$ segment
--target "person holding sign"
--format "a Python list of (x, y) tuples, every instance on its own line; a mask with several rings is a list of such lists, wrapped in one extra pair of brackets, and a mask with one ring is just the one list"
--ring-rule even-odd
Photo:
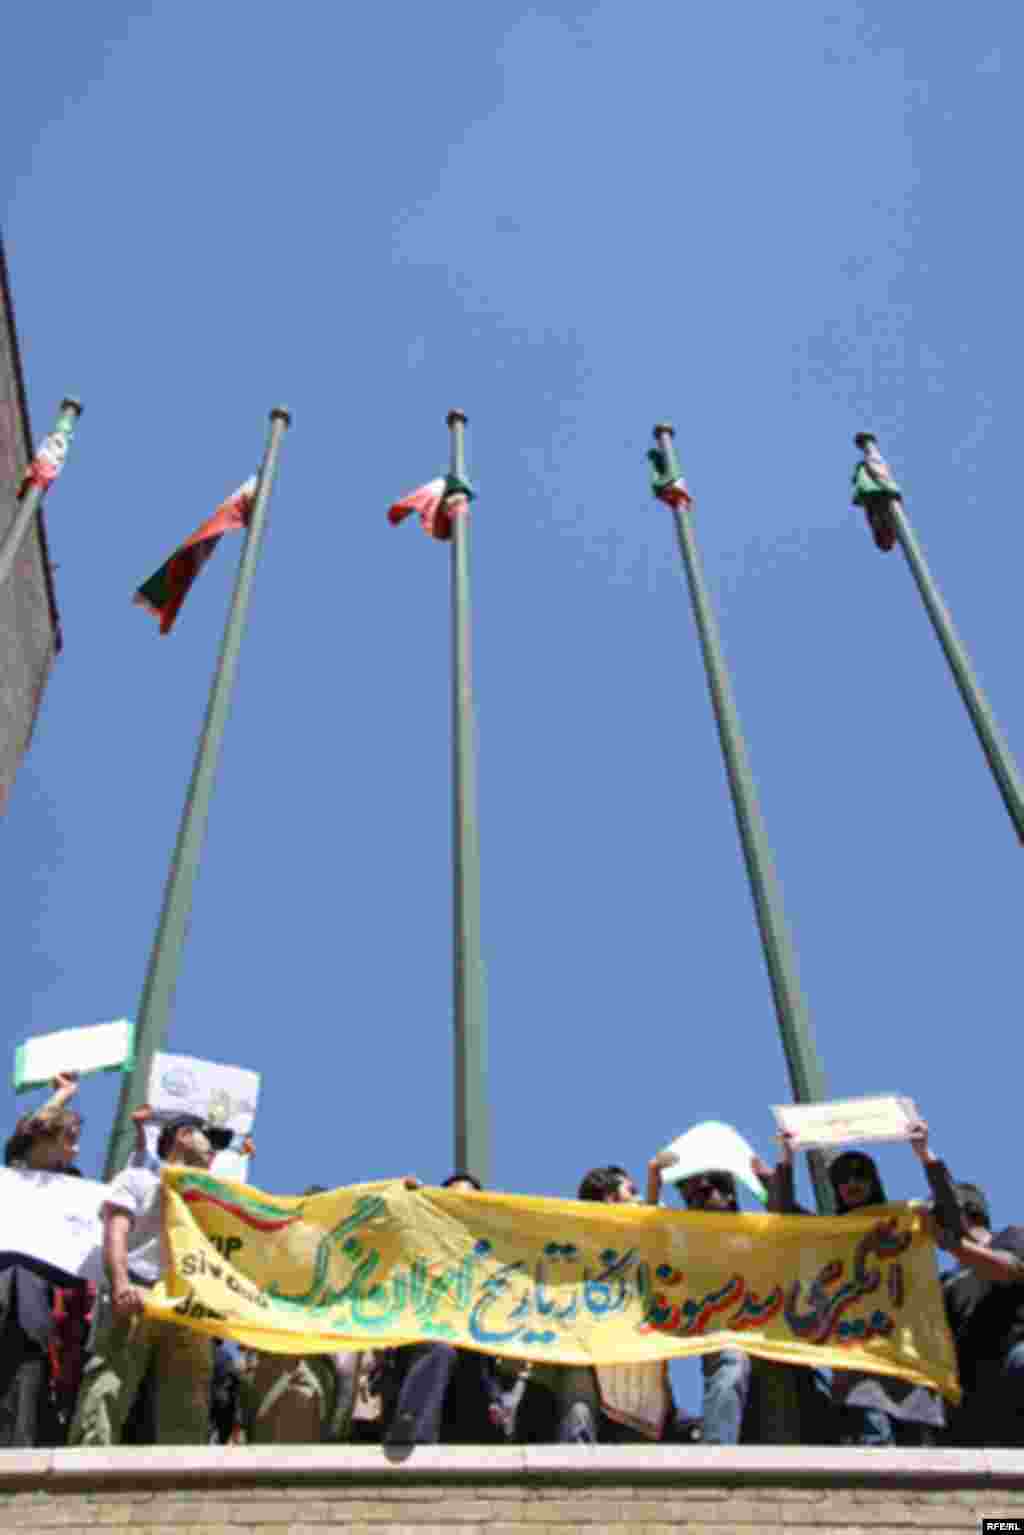
[[(694, 1127), (648, 1162), (647, 1202), (657, 1204), (662, 1183), (675, 1183), (687, 1210), (721, 1214), (739, 1213), (738, 1183), (741, 1179), (760, 1201), (765, 1198), (763, 1186), (771, 1181), (771, 1171), (732, 1127), (711, 1121)], [(730, 1348), (702, 1356), (704, 1443), (734, 1445), (740, 1443), (753, 1380), (753, 1360), (744, 1350)]]
[[(881, 1376), (858, 1371), (833, 1370), (831, 1392), (833, 1407), (838, 1412), (838, 1437), (841, 1444), (884, 1447), (934, 1445), (945, 1421), (942, 1401), (934, 1391), (887, 1375)], [(833, 1158), (828, 1167), (837, 1214), (860, 1213), (888, 1202), (875, 1161), (863, 1151), (848, 1150)], [(919, 1120), (910, 1124), (910, 1144), (924, 1168), (935, 1202), (938, 1225), (948, 1231), (951, 1225), (959, 1225), (955, 1195), (945, 1166), (929, 1148), (927, 1124)], [(794, 1198), (793, 1163), (796, 1137), (792, 1131), (782, 1131), (783, 1152), (774, 1176), (772, 1208), (780, 1213), (801, 1213)]]
[[(103, 1253), (107, 1282), (100, 1294), (93, 1323), (92, 1357), (86, 1367), (68, 1442), (74, 1445), (105, 1446), (120, 1442), (122, 1430), (150, 1368), (153, 1374), (156, 1442), (166, 1444), (201, 1444), (208, 1440), (213, 1358), (212, 1341), (203, 1334), (144, 1316), (144, 1292), (157, 1282), (161, 1274), (162, 1193), (159, 1175), (149, 1167), (128, 1166), (112, 1184), (103, 1210), (104, 1230)], [(207, 1169), (214, 1153), (204, 1127), (197, 1117), (189, 1114), (166, 1124), (161, 1133), (156, 1150), (161, 1161)]]
[[(49, 1349), (54, 1333), (53, 1307), (55, 1287), (69, 1284), (68, 1276), (51, 1269), (42, 1258), (34, 1261), (18, 1251), (27, 1235), (13, 1229), (4, 1233), (0, 1262), (0, 1448), (27, 1448), (58, 1441), (57, 1427), (49, 1412)], [(79, 1087), (76, 1074), (62, 1073), (53, 1080), (54, 1094), (43, 1107), (21, 1118), (5, 1146), (5, 1166), (17, 1170), (81, 1176), (73, 1164), (78, 1151), (82, 1125), (80, 1114), (67, 1106)]]

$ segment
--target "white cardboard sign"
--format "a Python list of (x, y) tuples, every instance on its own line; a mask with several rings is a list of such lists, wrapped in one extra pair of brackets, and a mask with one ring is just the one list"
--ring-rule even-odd
[(921, 1117), (912, 1098), (894, 1095), (879, 1095), (810, 1104), (773, 1106), (773, 1112), (781, 1131), (794, 1133), (799, 1149), (832, 1147), (855, 1142), (908, 1140), (911, 1126)]
[(232, 1130), (235, 1134), (246, 1135), (251, 1131), (257, 1107), (260, 1087), (260, 1074), (243, 1068), (204, 1061), (189, 1057), (159, 1053), (154, 1056), (147, 1092), (147, 1099), (157, 1117), (165, 1121), (183, 1114), (195, 1114), (211, 1125)]
[(130, 1070), (134, 1059), (134, 1023), (126, 1019), (59, 1031), (30, 1038), (16, 1048), (13, 1085), (16, 1093), (47, 1084), (60, 1073), (76, 1072), (81, 1075), (104, 1070)]

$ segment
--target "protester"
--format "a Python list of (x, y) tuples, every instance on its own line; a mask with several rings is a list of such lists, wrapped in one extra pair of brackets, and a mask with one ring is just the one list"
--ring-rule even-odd
[[(150, 1148), (145, 1129), (156, 1120), (156, 1114), (149, 1103), (145, 1103), (129, 1115), (134, 1128), (134, 1147), (127, 1166), (147, 1168), (159, 1174), (161, 1163), (160, 1158)], [(234, 1134), (230, 1129), (206, 1124), (205, 1131), (214, 1156), (228, 1148), (234, 1139)], [(241, 1141), (240, 1154), (246, 1157), (255, 1156), (255, 1145), (251, 1137), (247, 1136)]]
[[(104, 1231), (103, 1251), (107, 1280), (100, 1293), (93, 1322), (92, 1357), (86, 1366), (69, 1442), (97, 1447), (117, 1443), (148, 1369), (152, 1366), (156, 1442), (171, 1444), (202, 1444), (208, 1439), (212, 1375), (212, 1345), (208, 1337), (183, 1326), (144, 1316), (145, 1292), (155, 1284), (161, 1273), (162, 1190), (159, 1177), (150, 1167), (128, 1167), (114, 1181), (103, 1209)], [(163, 1162), (207, 1169), (213, 1154), (206, 1126), (194, 1115), (172, 1119), (161, 1131), (156, 1152)]]
[[(935, 1391), (896, 1378), (858, 1371), (834, 1370), (831, 1374), (830, 1391), (835, 1431), (840, 1444), (871, 1446), (925, 1446), (935, 1444), (945, 1421), (942, 1400)], [(888, 1202), (874, 1159), (860, 1151), (846, 1151), (834, 1158), (827, 1168), (837, 1214), (860, 1213)], [(928, 1126), (922, 1121), (911, 1127), (911, 1146), (923, 1166), (938, 1207), (940, 1224), (957, 1221), (955, 1196), (944, 1164), (933, 1154), (928, 1143)], [(795, 1203), (793, 1177), (794, 1136), (782, 1134), (783, 1153), (774, 1176), (772, 1208), (782, 1213), (803, 1213)], [(819, 1372), (819, 1379), (827, 1383), (825, 1372)]]
[[(702, 1436), (706, 1444), (738, 1445), (751, 1393), (752, 1357), (740, 1349), (726, 1349), (701, 1356), (703, 1383)], [(739, 1205), (735, 1177), (728, 1171), (709, 1169), (680, 1180), (677, 1187), (687, 1210), (711, 1213), (738, 1213)], [(676, 1154), (664, 1150), (648, 1163), (648, 1201), (656, 1204), (662, 1175), (678, 1161)], [(759, 1159), (754, 1159), (752, 1169), (759, 1177), (771, 1173)]]
[[(515, 1436), (519, 1442), (580, 1444), (649, 1442), (660, 1438), (675, 1414), (665, 1365), (657, 1361), (646, 1364), (598, 1367), (537, 1364), (518, 1371), (519, 1379), (510, 1394), (517, 1410)], [(579, 1200), (613, 1204), (639, 1204), (639, 1192), (627, 1170), (616, 1163), (592, 1168), (582, 1178), (576, 1195)], [(624, 1395), (629, 1401), (632, 1412), (621, 1405)]]
[[(43, 1263), (18, 1254), (16, 1249), (0, 1254), (0, 1448), (20, 1448), (59, 1443), (80, 1370), (81, 1327), (90, 1298), (84, 1285), (69, 1285), (68, 1277)], [(54, 1093), (44, 1106), (19, 1120), (5, 1147), (5, 1165), (11, 1169), (81, 1176), (73, 1163), (78, 1151), (82, 1124), (80, 1114), (67, 1106), (79, 1087), (76, 1074), (64, 1073), (53, 1079)], [(59, 1318), (55, 1321), (53, 1307), (60, 1291)]]
[[(444, 1435), (449, 1442), (496, 1443), (504, 1439), (505, 1413), (502, 1382), (493, 1360), (478, 1352), (458, 1349), (446, 1343), (417, 1344), (393, 1351), (393, 1378), (394, 1410), (383, 1437), (387, 1445), (437, 1444)], [(441, 1186), (455, 1193), (472, 1195), (481, 1191), (480, 1180), (461, 1170), (450, 1175)]]
[(947, 1314), (956, 1347), (963, 1402), (953, 1417), (950, 1436), (959, 1444), (1020, 1448), (1024, 1443), (1024, 1226), (1008, 1226), (993, 1236), (987, 1198), (977, 1185), (961, 1183), (954, 1186), (964, 1225), (959, 1239), (949, 1247), (961, 1266), (943, 1278)]

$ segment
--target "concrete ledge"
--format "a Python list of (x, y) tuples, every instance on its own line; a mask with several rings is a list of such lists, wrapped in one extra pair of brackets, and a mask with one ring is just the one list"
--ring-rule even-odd
[(314, 1445), (279, 1447), (129, 1447), (108, 1449), (0, 1450), (0, 1486), (6, 1491), (142, 1484), (157, 1490), (190, 1484), (242, 1487), (268, 1481), (293, 1484), (428, 1482), (436, 1485), (486, 1483), (629, 1483), (634, 1485), (779, 1484), (838, 1487), (995, 1488), (1024, 1490), (1024, 1454), (1010, 1450), (890, 1450), (783, 1447), (646, 1446), (626, 1447), (530, 1447), (416, 1446), (405, 1449)]

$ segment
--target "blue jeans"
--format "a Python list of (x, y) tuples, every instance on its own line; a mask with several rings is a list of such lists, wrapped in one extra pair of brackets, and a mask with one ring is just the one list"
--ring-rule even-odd
[(704, 1442), (710, 1444), (734, 1445), (739, 1443), (742, 1421), (750, 1390), (752, 1370), (751, 1357), (738, 1350), (725, 1350), (715, 1354), (702, 1356), (703, 1394)]

